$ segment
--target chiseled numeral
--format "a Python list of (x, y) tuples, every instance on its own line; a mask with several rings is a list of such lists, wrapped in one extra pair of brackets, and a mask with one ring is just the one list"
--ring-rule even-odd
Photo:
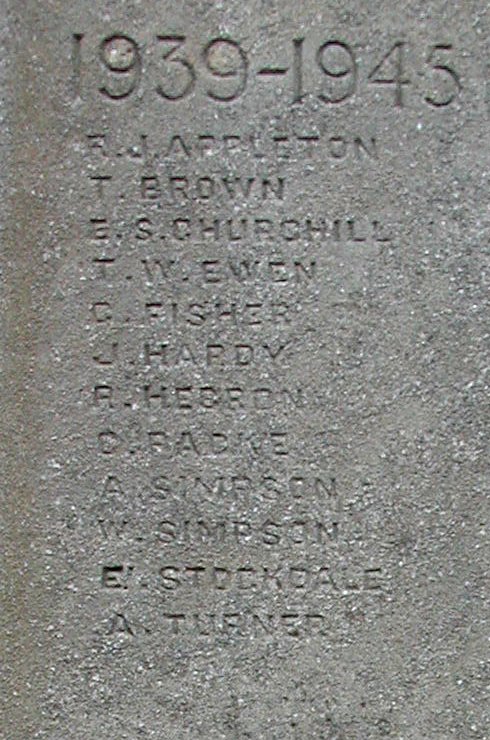
[(389, 85), (394, 87), (395, 105), (399, 107), (403, 107), (403, 88), (412, 82), (404, 76), (404, 58), (405, 42), (396, 42), (373, 69), (368, 75), (368, 79), (372, 84)]
[(318, 66), (327, 80), (326, 89), (317, 95), (323, 103), (340, 103), (352, 96), (356, 92), (357, 74), (357, 65), (351, 48), (345, 43), (335, 40), (325, 42), (317, 51), (316, 58)]
[(432, 47), (425, 64), (430, 66), (433, 71), (433, 77), (438, 77), (437, 83), (440, 88), (437, 93), (433, 96), (429, 94), (425, 96), (425, 101), (429, 104), (435, 107), (444, 107), (450, 105), (454, 100), (462, 88), (459, 76), (453, 67), (448, 63), (453, 47), (449, 44), (439, 44)]
[(141, 59), (139, 50), (135, 41), (127, 35), (115, 35), (105, 38), (100, 45), (100, 59), (103, 66), (111, 75), (111, 80), (100, 87), (100, 91), (109, 98), (115, 100), (126, 98), (137, 89), (141, 76)]
[(165, 63), (164, 70), (165, 78), (165, 82), (158, 84), (157, 89), (158, 94), (168, 100), (175, 101), (183, 99), (193, 90), (196, 79), (196, 73), (193, 65), (184, 54), (182, 49), (186, 40), (185, 36), (157, 36), (158, 40), (164, 47), (162, 58)]

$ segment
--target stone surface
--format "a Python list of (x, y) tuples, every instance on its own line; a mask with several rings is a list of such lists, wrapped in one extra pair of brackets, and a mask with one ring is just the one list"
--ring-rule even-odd
[(116, 740), (197, 738), (467, 740), (488, 738), (487, 545), (485, 500), (488, 300), (485, 267), (488, 234), (487, 20), (485, 2), (331, 2), (89, 2), (3, 2), (2, 291), (2, 674), (2, 737), (8, 740)]

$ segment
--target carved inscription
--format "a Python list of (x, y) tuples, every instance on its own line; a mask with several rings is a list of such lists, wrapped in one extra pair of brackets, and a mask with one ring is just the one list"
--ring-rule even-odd
[[(321, 104), (334, 107), (379, 85), (385, 88), (395, 106), (402, 108), (415, 74), (424, 74), (428, 77), (427, 87), (418, 95), (425, 105), (437, 108), (450, 106), (459, 95), (462, 85), (454, 60), (455, 53), (452, 43), (433, 43), (416, 59), (409, 42), (397, 39), (386, 49), (372, 54), (370, 60), (361, 64), (354, 46), (343, 39), (328, 37), (316, 47), (305, 37), (293, 38), (284, 53), (282, 63), (266, 63), (252, 58), (242, 43), (227, 37), (215, 37), (203, 42), (197, 60), (189, 55), (186, 35), (159, 34), (146, 41), (144, 48), (134, 37), (123, 34), (110, 35), (100, 40), (86, 38), (84, 33), (74, 33), (72, 58), (75, 94), (84, 94), (86, 66), (99, 66), (96, 91), (108, 101), (123, 101), (133, 95), (144, 85), (148, 93), (160, 98), (163, 104), (174, 104), (196, 94), (206, 97), (217, 104), (228, 104), (253, 91), (257, 94), (263, 86), (280, 81), (291, 104), (301, 104), (307, 95), (314, 95)], [(151, 72), (147, 70), (151, 58)]]
[[(327, 379), (298, 378), (297, 368), (316, 341), (315, 313), (318, 291), (338, 277), (336, 264), (348, 259), (379, 260), (394, 245), (395, 229), (376, 214), (283, 211), (290, 196), (289, 178), (275, 172), (280, 161), (299, 154), (307, 161), (319, 146), (333, 159), (345, 159), (349, 146), (341, 136), (297, 135), (224, 136), (221, 132), (189, 135), (174, 134), (161, 140), (143, 133), (133, 146), (116, 144), (120, 137), (100, 131), (88, 133), (84, 141), (89, 167), (87, 185), (94, 202), (86, 220), (91, 290), (87, 313), (93, 380), (82, 392), (95, 420), (95, 452), (104, 469), (99, 512), (89, 521), (102, 541), (114, 547), (118, 558), (100, 565), (100, 587), (116, 600), (121, 593), (166, 600), (160, 627), (171, 636), (184, 632), (196, 635), (282, 633), (299, 638), (328, 635), (328, 619), (314, 600), (341, 604), (345, 598), (381, 604), (390, 593), (390, 575), (380, 553), (367, 559), (347, 546), (347, 541), (359, 542), (357, 521), (352, 515), (353, 498), (340, 495), (335, 464), (329, 454), (335, 432), (328, 428)], [(260, 174), (240, 169), (234, 173), (201, 170), (200, 161), (215, 155), (231, 163), (233, 155), (251, 156), (258, 162), (267, 158), (269, 170)], [(270, 594), (283, 598), (305, 593), (313, 610), (270, 612), (265, 608)], [(127, 67), (118, 85), (137, 86), (140, 72), (136, 46), (127, 40)], [(205, 613), (199, 603), (204, 593), (223, 601), (221, 612)], [(376, 142), (356, 138), (357, 155), (377, 158)], [(231, 611), (226, 605), (237, 592), (250, 599), (252, 610)], [(348, 47), (334, 44), (323, 49), (322, 64), (336, 50), (352, 65)], [(136, 501), (153, 511), (150, 520), (143, 520), (132, 512)], [(219, 553), (224, 546), (237, 552), (237, 562), (224, 561)], [(298, 437), (293, 429), (310, 415), (316, 420)], [(178, 169), (188, 161), (196, 163), (200, 174)], [(120, 38), (104, 45), (104, 54), (118, 48)], [(332, 300), (333, 306), (351, 287), (347, 284)], [(274, 561), (276, 551), (284, 555), (281, 565)], [(213, 514), (203, 512), (206, 506), (219, 507)], [(253, 209), (236, 216), (236, 207)], [(143, 483), (139, 471), (150, 470)], [(182, 514), (181, 505), (194, 509)]]
[[(405, 108), (449, 111), (462, 103), (464, 88), (456, 45), (436, 38), (424, 48), (401, 36), (364, 53), (348, 36), (294, 34), (279, 58), (256, 53), (251, 42), (213, 34), (197, 42), (186, 34), (159, 30), (151, 36), (117, 30), (101, 36), (79, 31), (72, 36), (73, 87), (77, 106), (92, 101), (100, 114), (80, 138), (84, 185), (89, 205), (84, 220), (87, 352), (92, 370), (79, 395), (91, 418), (97, 504), (72, 527), (90, 527), (104, 551), (93, 571), (103, 595), (112, 602), (111, 633), (142, 635), (156, 630), (128, 618), (120, 595), (152, 600), (168, 637), (265, 634), (326, 638), (335, 609), (376, 609), (391, 598), (395, 564), (383, 539), (385, 510), (373, 514), (374, 489), (361, 465), (351, 471), (352, 450), (338, 441), (341, 419), (363, 428), (367, 393), (357, 395), (356, 377), (377, 357), (368, 329), (362, 330), (364, 312), (383, 301), (399, 262), (400, 227), (378, 199), (354, 198), (361, 173), (374, 173), (385, 155), (386, 134), (361, 122), (357, 129), (339, 112), (366, 98), (400, 118)], [(261, 126), (218, 115), (273, 90), (280, 112)], [(147, 127), (143, 115), (128, 128), (104, 124), (105, 111), (121, 111), (122, 119), (139, 105), (169, 111), (165, 126)], [(188, 126), (176, 117), (193, 99), (213, 115)], [(291, 610), (288, 599), (300, 595), (306, 603)], [(284, 605), (273, 609), (271, 593)], [(213, 598), (213, 609), (203, 608), (207, 597)], [(325, 121), (327, 110), (340, 113)]]

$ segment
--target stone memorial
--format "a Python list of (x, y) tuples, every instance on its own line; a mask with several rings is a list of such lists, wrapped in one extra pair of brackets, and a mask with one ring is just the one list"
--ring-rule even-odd
[(389, 1), (198, 0), (148, 1), (4, 0), (2, 18), (2, 212), (1, 305), (2, 332), (1, 667), (3, 682), (0, 736), (6, 740), (317, 740), (484, 740), (489, 737), (488, 686), (488, 507), (485, 488), (488, 468), (488, 318), (488, 6), (483, 0)]

